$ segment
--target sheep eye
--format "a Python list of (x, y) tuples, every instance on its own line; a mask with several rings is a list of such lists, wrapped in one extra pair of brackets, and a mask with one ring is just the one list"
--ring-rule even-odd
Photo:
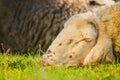
[(96, 2), (94, 1), (90, 1), (89, 4), (92, 5), (96, 5)]

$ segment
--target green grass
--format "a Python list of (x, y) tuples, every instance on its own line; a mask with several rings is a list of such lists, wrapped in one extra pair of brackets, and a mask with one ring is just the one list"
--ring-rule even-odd
[(110, 63), (105, 63), (89, 66), (74, 67), (66, 68), (64, 66), (58, 67), (47, 67), (45, 68), (40, 66), (40, 56), (38, 55), (30, 56), (32, 55), (27, 56), (23, 55), (10, 55), (0, 54), (0, 80), (120, 80), (120, 63), (116, 63), (108, 64)]

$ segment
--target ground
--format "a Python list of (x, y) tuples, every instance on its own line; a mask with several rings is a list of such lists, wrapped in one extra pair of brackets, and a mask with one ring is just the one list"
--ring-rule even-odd
[(41, 67), (39, 63), (40, 61), (40, 56), (38, 55), (9, 55), (1, 54), (0, 52), (0, 80), (114, 80), (119, 80), (120, 78), (120, 63), (101, 63), (103, 64), (98, 63), (90, 66), (81, 66), (65, 68), (64, 66), (58, 67)]

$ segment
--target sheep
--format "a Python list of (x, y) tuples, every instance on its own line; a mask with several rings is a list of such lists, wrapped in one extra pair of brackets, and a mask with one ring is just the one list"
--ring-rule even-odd
[(85, 12), (94, 8), (105, 6), (109, 6), (115, 3), (113, 0), (16, 0), (0, 0), (0, 45), (0, 51), (2, 52), (6, 52), (7, 49), (9, 49), (14, 53), (27, 53), (28, 49), (30, 51), (34, 51), (36, 52), (40, 50), (38, 49), (43, 49), (41, 50), (45, 51), (51, 43), (55, 38), (59, 32), (63, 29), (63, 25), (68, 18), (73, 15), (79, 13)]
[(98, 61), (107, 61), (112, 62), (114, 61), (116, 57), (113, 55), (119, 56), (120, 50), (120, 10), (120, 3), (118, 2), (110, 7), (102, 8), (98, 8), (94, 10), (86, 12), (87, 13), (81, 13), (73, 16), (65, 23), (64, 28), (59, 34), (50, 46), (47, 51), (41, 58), (41, 65), (46, 66), (61, 66), (59, 65), (71, 66), (82, 65), (91, 64)]

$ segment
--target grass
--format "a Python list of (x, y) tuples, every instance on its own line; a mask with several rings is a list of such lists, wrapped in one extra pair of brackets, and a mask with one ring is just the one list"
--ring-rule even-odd
[(75, 67), (65, 68), (64, 66), (58, 67), (47, 67), (45, 68), (40, 66), (39, 61), (40, 63), (40, 56), (38, 55), (31, 56), (30, 54), (29, 56), (23, 55), (10, 55), (0, 54), (0, 80), (120, 80), (120, 63), (105, 63), (99, 64), (88, 66)]

